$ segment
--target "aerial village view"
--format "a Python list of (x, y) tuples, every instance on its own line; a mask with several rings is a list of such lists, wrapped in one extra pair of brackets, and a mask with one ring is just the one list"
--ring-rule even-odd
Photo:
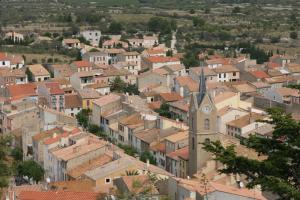
[(300, 0), (295, 0), (0, 0), (0, 200), (300, 200)]

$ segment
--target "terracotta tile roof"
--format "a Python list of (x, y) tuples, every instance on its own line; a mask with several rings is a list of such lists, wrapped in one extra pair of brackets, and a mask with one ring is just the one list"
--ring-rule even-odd
[(76, 94), (66, 94), (65, 97), (65, 107), (66, 109), (75, 108), (81, 108), (82, 106), (82, 104), (78, 95)]
[(67, 137), (75, 135), (80, 133), (81, 132), (79, 128), (76, 128), (70, 131), (64, 131), (63, 133), (56, 135), (55, 133), (51, 136), (53, 137), (47, 138), (45, 141), (44, 139), (44, 144), (47, 145), (52, 144), (59, 141), (62, 138), (67, 138)]
[(160, 75), (164, 75), (169, 74), (169, 71), (165, 70), (167, 69), (161, 68), (156, 68), (158, 69), (154, 69), (153, 72), (159, 74)]
[(167, 157), (169, 157), (173, 159), (178, 160), (180, 158), (185, 160), (189, 160), (189, 148), (187, 145), (186, 147), (182, 148), (168, 154), (167, 153)]
[(148, 104), (150, 109), (154, 110), (159, 109), (162, 103), (159, 101), (154, 101), (156, 102), (152, 102)]
[[(207, 67), (203, 67), (203, 70), (205, 76), (216, 76), (216, 73), (211, 69)], [(194, 72), (195, 74), (200, 75), (201, 71), (201, 69), (202, 67), (192, 67), (194, 68), (190, 68), (190, 71)]]
[(266, 72), (262, 71), (252, 71), (248, 73), (252, 74), (254, 77), (261, 79), (264, 78), (266, 78), (270, 77)]
[(236, 93), (230, 91), (226, 91), (226, 92), (221, 93), (217, 95), (214, 97), (214, 101), (215, 103), (219, 103), (233, 97), (237, 95)]
[(227, 125), (239, 128), (241, 128), (245, 127), (245, 126), (255, 122), (255, 121), (264, 119), (265, 117), (266, 116), (256, 113), (251, 113), (251, 115), (249, 114), (241, 117), (228, 123), (227, 124)]
[(161, 48), (159, 49), (146, 49), (145, 52), (149, 54), (151, 57), (151, 55), (160, 54), (165, 54), (165, 50)]
[(151, 57), (145, 59), (152, 63), (161, 63), (176, 62), (180, 62), (180, 59), (179, 59), (175, 57), (164, 57), (158, 56), (155, 56)]
[(29, 70), (31, 71), (34, 76), (50, 76), (50, 73), (40, 64), (37, 64), (33, 65), (28, 65)]
[(101, 97), (101, 96), (95, 89), (89, 88), (84, 88), (86, 89), (82, 89), (78, 91), (78, 93), (81, 99), (97, 99)]
[(75, 61), (70, 65), (73, 65), (77, 67), (78, 68), (92, 67), (92, 63), (88, 62), (90, 61), (83, 60), (81, 61)]
[(0, 59), (1, 61), (6, 60), (8, 59), (7, 54), (6, 52), (0, 52)]
[(144, 124), (144, 120), (143, 120), (141, 115), (139, 114), (141, 113), (137, 113), (130, 115), (123, 118), (119, 120), (119, 123), (126, 126), (131, 125), (133, 125)]
[(98, 83), (87, 85), (83, 88), (91, 88), (96, 89), (110, 87), (107, 83), (103, 82), (99, 83)]
[(175, 78), (175, 82), (177, 82), (181, 87), (195, 84), (198, 85), (196, 81), (195, 81), (189, 76), (179, 76)]
[(106, 154), (103, 154), (98, 157), (88, 161), (74, 168), (67, 172), (68, 175), (73, 178), (76, 179), (83, 175), (85, 172), (96, 168), (101, 166), (113, 160), (113, 159), (110, 155)]
[(94, 192), (94, 185), (92, 181), (87, 179), (85, 180), (76, 180), (66, 181), (56, 182), (52, 182), (49, 184), (50, 188), (54, 188), (57, 190), (71, 191), (76, 192)]
[(177, 101), (171, 102), (168, 104), (173, 107), (181, 110), (185, 112), (188, 112), (189, 108), (189, 103), (185, 100), (181, 100)]
[(130, 75), (130, 72), (128, 70), (124, 69), (118, 69), (114, 67), (110, 67), (106, 70), (104, 70), (102, 76), (106, 77), (113, 76), (123, 76)]
[(207, 60), (205, 61), (208, 65), (215, 64), (219, 64), (226, 65), (230, 64), (229, 60), (225, 58), (217, 58), (213, 59)]
[(256, 92), (256, 88), (251, 85), (248, 83), (244, 83), (240, 84), (232, 85), (233, 89), (234, 87), (237, 92), (245, 93), (249, 93)]
[(25, 191), (20, 193), (19, 198), (21, 200), (81, 200), (85, 199), (92, 200), (97, 200), (97, 198), (99, 194), (98, 193), (90, 192), (77, 192), (65, 191), (61, 190), (63, 191), (39, 191), (41, 192), (35, 191)]
[(161, 142), (156, 145), (150, 147), (151, 150), (155, 152), (160, 152), (165, 153), (166, 151), (166, 146), (165, 142)]
[(276, 92), (282, 96), (293, 96), (297, 97), (300, 96), (300, 93), (298, 89), (295, 89), (283, 87), (282, 88), (278, 88), (277, 87)]
[(166, 102), (171, 102), (181, 100), (182, 98), (178, 93), (172, 92), (170, 93), (160, 93), (159, 96)]
[(60, 88), (60, 84), (57, 82), (46, 82), (45, 85), (49, 90), (50, 92), (50, 94), (55, 95), (60, 95), (64, 94), (64, 90)]
[(41, 132), (37, 134), (32, 137), (33, 141), (39, 141), (44, 139), (48, 137), (53, 137), (51, 136), (55, 133), (58, 133), (59, 134), (63, 132), (63, 129), (61, 128), (55, 128), (53, 129)]
[(188, 139), (188, 131), (182, 131), (184, 132), (179, 132), (172, 135), (166, 137), (165, 140), (167, 140), (171, 142), (176, 143), (176, 142)]
[(276, 76), (278, 77), (265, 78), (265, 81), (270, 84), (280, 83), (289, 82), (287, 81), (292, 81), (293, 79), (293, 77), (287, 76)]
[(106, 143), (93, 136), (87, 136), (89, 137), (85, 138), (84, 142), (78, 143), (75, 144), (65, 148), (54, 151), (53, 154), (55, 156), (59, 159), (61, 159), (65, 161), (70, 160), (74, 158), (78, 157), (85, 154), (89, 152), (92, 152), (98, 149), (103, 148), (104, 148)]
[(60, 84), (61, 85), (65, 85), (66, 86), (71, 85), (69, 80), (68, 80), (65, 78), (52, 78), (47, 81), (49, 82), (56, 82)]
[(159, 140), (157, 139), (161, 140), (166, 137), (181, 131), (183, 130), (177, 128), (171, 127), (173, 128), (163, 129), (164, 130), (154, 128), (152, 129), (148, 129), (140, 131), (134, 134), (136, 137), (145, 142), (149, 144), (151, 144), (153, 142)]
[(120, 96), (112, 93), (108, 94), (110, 95), (106, 95), (101, 97), (96, 100), (93, 101), (94, 104), (100, 106), (104, 106), (110, 103), (120, 100), (121, 98)]
[(73, 39), (71, 38), (69, 39), (64, 39), (63, 42), (67, 44), (70, 44), (79, 43), (81, 42), (77, 39)]
[(266, 62), (266, 66), (271, 69), (273, 69), (281, 67), (281, 65), (277, 63), (272, 62), (268, 62), (267, 64)]
[(217, 73), (221, 73), (232, 72), (239, 72), (239, 71), (235, 66), (231, 65), (223, 65), (223, 66), (212, 69)]
[(31, 83), (26, 83), (28, 84), (19, 84), (11, 85), (7, 86), (7, 87), (9, 94), (9, 98), (10, 96), (12, 100), (17, 100), (28, 97), (37, 96), (37, 95), (36, 91), (37, 87), (35, 84)]
[(262, 88), (266, 88), (271, 87), (270, 84), (266, 83), (267, 82), (263, 82), (259, 81), (261, 82), (251, 82), (250, 84), (257, 88), (258, 89)]
[(286, 65), (287, 69), (292, 73), (300, 73), (300, 64), (294, 63), (290, 63)]

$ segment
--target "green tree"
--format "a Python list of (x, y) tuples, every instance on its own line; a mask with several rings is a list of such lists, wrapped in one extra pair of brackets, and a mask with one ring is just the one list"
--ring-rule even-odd
[(214, 154), (216, 160), (224, 164), (224, 168), (220, 170), (221, 173), (232, 174), (241, 174), (246, 176), (248, 181), (247, 186), (250, 188), (260, 184), (264, 191), (270, 191), (280, 196), (280, 199), (300, 199), (300, 128), (300, 123), (294, 120), (290, 114), (284, 113), (281, 109), (275, 108), (267, 110), (270, 115), (270, 120), (264, 121), (274, 125), (275, 129), (272, 138), (264, 138), (252, 135), (249, 139), (246, 144), (249, 148), (253, 148), (259, 155), (267, 157), (261, 161), (255, 160), (242, 156), (236, 154), (234, 146), (230, 146), (225, 148), (221, 145), (220, 141), (208, 143), (206, 143), (204, 149)]
[(35, 81), (33, 79), (33, 75), (31, 71), (30, 72), (29, 67), (28, 69), (27, 67), (25, 72), (27, 76), (29, 82)]
[(140, 157), (140, 160), (146, 163), (147, 161), (148, 159), (150, 163), (151, 164), (156, 165), (156, 160), (152, 155), (150, 152), (146, 151), (142, 153)]
[(121, 34), (121, 33), (123, 29), (123, 27), (121, 23), (117, 22), (113, 21), (115, 22), (112, 22), (109, 26), (109, 30), (108, 28), (109, 33), (116, 34)]
[(187, 51), (184, 55), (183, 60), (182, 60), (184, 65), (188, 68), (192, 67), (196, 67), (199, 66), (200, 63), (199, 62), (196, 52), (192, 51)]
[(155, 110), (158, 114), (159, 113), (160, 116), (165, 116), (163, 117), (171, 118), (171, 116), (169, 108), (170, 107), (169, 104), (165, 103), (164, 103), (162, 104), (161, 104), (160, 108)]
[(31, 179), (32, 179), (36, 182), (43, 180), (44, 174), (44, 169), (37, 163), (33, 160), (27, 160), (20, 164), (17, 168), (18, 175), (22, 176), (26, 176)]
[(88, 128), (89, 124), (89, 116), (91, 112), (91, 110), (87, 109), (82, 109), (76, 116), (76, 118), (79, 124), (80, 125), (85, 128)]
[(201, 27), (205, 25), (205, 21), (201, 18), (197, 17), (194, 17), (192, 18), (193, 24), (195, 27), (199, 27), (197, 26)]
[(118, 92), (124, 92), (125, 86), (126, 88), (126, 84), (118, 75), (113, 81), (111, 84), (111, 91)]
[(14, 148), (11, 153), (11, 154), (15, 161), (22, 161), (23, 157), (23, 152), (21, 148)]
[(234, 7), (232, 11), (233, 14), (236, 14), (241, 12), (241, 8), (239, 7)]
[(297, 39), (298, 37), (298, 33), (294, 31), (290, 33), (290, 38), (293, 39)]

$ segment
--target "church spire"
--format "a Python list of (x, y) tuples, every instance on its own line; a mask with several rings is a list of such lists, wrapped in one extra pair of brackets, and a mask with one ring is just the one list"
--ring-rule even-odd
[(206, 81), (205, 79), (203, 67), (203, 62), (201, 65), (201, 71), (199, 79), (199, 92), (197, 96), (198, 103), (199, 105), (202, 101), (206, 93)]

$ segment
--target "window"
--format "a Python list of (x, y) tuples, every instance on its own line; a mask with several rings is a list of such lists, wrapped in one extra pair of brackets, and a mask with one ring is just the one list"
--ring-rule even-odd
[(221, 74), (219, 74), (219, 78), (221, 78)]
[(91, 106), (90, 105), (90, 101), (88, 100), (85, 102), (87, 103), (87, 107)]
[(204, 142), (205, 144), (209, 144), (210, 143), (210, 139), (208, 138), (206, 138)]
[(233, 72), (233, 76), (236, 76), (236, 72)]
[(205, 130), (209, 130), (210, 128), (210, 120), (209, 119), (205, 119), (204, 122), (204, 128)]
[(111, 182), (111, 178), (105, 178), (105, 184), (110, 184)]

